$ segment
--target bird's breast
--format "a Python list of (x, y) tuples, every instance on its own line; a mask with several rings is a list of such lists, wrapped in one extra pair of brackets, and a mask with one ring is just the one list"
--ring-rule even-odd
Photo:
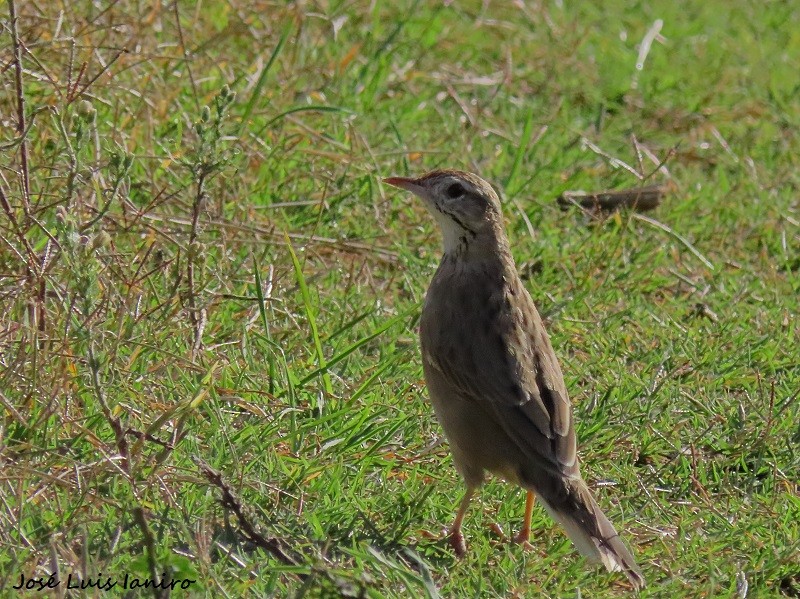
[(427, 293), (420, 324), (420, 331), (422, 347), (430, 362), (444, 362), (470, 368), (469, 360), (480, 355), (476, 348), (491, 343), (499, 343), (499, 337), (503, 335), (507, 318), (505, 307), (507, 292), (507, 281), (492, 265), (451, 263), (443, 261), (432, 281)]

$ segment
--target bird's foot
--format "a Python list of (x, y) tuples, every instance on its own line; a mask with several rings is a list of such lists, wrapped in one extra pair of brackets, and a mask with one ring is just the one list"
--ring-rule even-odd
[(460, 530), (453, 530), (448, 536), (448, 543), (453, 549), (457, 557), (462, 558), (467, 554), (467, 548), (465, 539)]
[(529, 542), (530, 534), (530, 529), (522, 529), (515, 535), (511, 539), (512, 543), (516, 544), (521, 545), (524, 550), (530, 550), (534, 549), (533, 545)]
[(508, 541), (508, 539), (499, 523), (493, 522), (489, 525), (489, 529), (495, 534), (504, 542)]
[(425, 529), (423, 529), (418, 532), (419, 536), (425, 539), (435, 541), (440, 541), (443, 535), (441, 533), (437, 534)]
[(530, 537), (530, 530), (522, 528), (517, 534), (512, 537), (512, 542), (516, 544), (520, 544), (527, 543)]
[(523, 529), (515, 535), (509, 538), (504, 532), (501, 526), (498, 523), (494, 522), (490, 524), (490, 530), (500, 538), (503, 543), (508, 542), (514, 544), (521, 545), (526, 550), (531, 550), (535, 548), (529, 543), (530, 533), (530, 529)]

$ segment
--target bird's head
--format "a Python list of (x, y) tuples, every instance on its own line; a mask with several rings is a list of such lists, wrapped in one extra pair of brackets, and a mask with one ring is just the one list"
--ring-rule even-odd
[(450, 170), (436, 170), (417, 178), (395, 177), (384, 179), (385, 183), (410, 191), (423, 200), (424, 204), (434, 217), (442, 230), (445, 254), (454, 252), (476, 240), (488, 241), (497, 239), (498, 234), (502, 236), (502, 218), (499, 198), (491, 185), (476, 175), (462, 171)]

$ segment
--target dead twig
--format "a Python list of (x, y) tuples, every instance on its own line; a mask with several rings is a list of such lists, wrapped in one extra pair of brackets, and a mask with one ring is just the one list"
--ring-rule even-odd
[(160, 446), (168, 450), (174, 450), (175, 447), (174, 444), (166, 441), (163, 441), (148, 433), (144, 433), (130, 427), (125, 430), (125, 434), (131, 436), (135, 437), (141, 440), (145, 440)]
[(9, 24), (12, 41), (13, 58), (15, 70), (15, 86), (17, 105), (17, 133), (22, 139), (20, 146), (20, 167), (23, 183), (23, 206), (26, 217), (30, 212), (30, 191), (27, 147), (24, 136), (26, 131), (25, 100), (22, 79), (21, 46), (17, 28), (17, 20), (16, 9), (14, 0), (8, 0), (9, 16)]
[[(288, 555), (284, 550), (279, 539), (265, 536), (260, 533), (253, 524), (247, 514), (245, 507), (223, 479), (222, 474), (214, 469), (207, 462), (196, 456), (192, 458), (208, 482), (217, 487), (221, 491), (222, 495), (220, 502), (223, 507), (232, 511), (238, 519), (244, 536), (249, 541), (268, 552), (285, 565), (296, 566), (300, 565), (299, 561)], [(307, 576), (303, 574), (297, 575), (304, 580)]]
[(641, 211), (648, 211), (658, 207), (663, 197), (671, 190), (668, 185), (657, 184), (636, 188), (620, 190), (609, 190), (597, 192), (569, 191), (562, 193), (556, 200), (563, 211), (572, 206), (577, 206), (594, 214), (598, 212), (610, 212), (626, 208)]

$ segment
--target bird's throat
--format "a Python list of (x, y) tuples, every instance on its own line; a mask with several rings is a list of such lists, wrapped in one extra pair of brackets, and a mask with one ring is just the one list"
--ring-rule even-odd
[(443, 236), (443, 259), (470, 262), (480, 262), (500, 256), (510, 256), (508, 244), (504, 234), (488, 229), (481, 230), (477, 232), (464, 228), (448, 218), (446, 223), (440, 223)]

